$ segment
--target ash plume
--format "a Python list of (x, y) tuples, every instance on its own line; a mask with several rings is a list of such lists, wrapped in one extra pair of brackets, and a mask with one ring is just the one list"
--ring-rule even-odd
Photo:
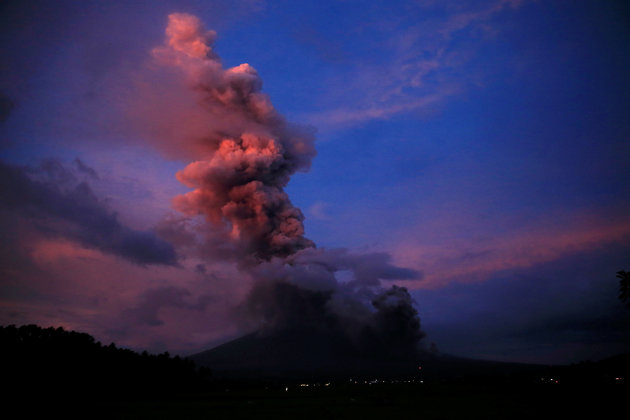
[[(169, 15), (165, 44), (152, 52), (157, 63), (175, 71), (195, 94), (198, 108), (203, 111), (206, 120), (196, 125), (204, 129), (172, 140), (195, 159), (176, 175), (177, 179), (193, 190), (174, 199), (174, 207), (191, 219), (201, 215), (211, 227), (201, 233), (219, 235), (204, 241), (212, 244), (219, 236), (236, 248), (235, 254), (241, 268), (254, 279), (254, 286), (241, 309), (252, 328), (274, 331), (290, 328), (322, 328), (348, 337), (363, 347), (389, 346), (412, 349), (422, 337), (418, 315), (407, 289), (395, 286), (387, 290), (380, 285), (382, 281), (420, 278), (420, 273), (390, 264), (390, 255), (383, 253), (355, 254), (343, 249), (318, 249), (312, 241), (304, 236), (303, 213), (292, 204), (284, 189), (295, 172), (308, 170), (315, 153), (312, 130), (289, 123), (276, 111), (267, 95), (262, 92), (262, 81), (255, 69), (247, 63), (225, 69), (212, 47), (217, 33), (205, 29), (197, 17), (179, 12)], [(176, 225), (183, 226), (187, 224), (180, 220), (165, 228), (173, 237), (192, 238), (195, 232), (177, 231)], [(349, 273), (350, 278), (341, 281), (340, 272)], [(206, 252), (205, 256), (222, 254)]]
[(262, 82), (255, 69), (246, 63), (225, 70), (211, 47), (216, 33), (204, 29), (199, 19), (191, 15), (176, 13), (170, 15), (166, 33), (167, 38), (165, 46), (153, 50), (154, 57), (162, 64), (175, 67), (183, 73), (191, 87), (198, 93), (199, 104), (216, 124), (198, 140), (199, 158), (177, 174), (177, 179), (194, 190), (174, 199), (175, 208), (188, 215), (202, 215), (213, 224), (229, 226), (231, 238), (242, 246), (253, 257), (266, 260), (275, 256), (284, 257), (300, 249), (315, 246), (312, 242), (304, 237), (303, 213), (293, 206), (284, 190), (293, 172), (308, 169), (315, 153), (313, 145), (314, 138), (308, 130), (291, 126), (276, 112), (267, 95), (261, 92)]

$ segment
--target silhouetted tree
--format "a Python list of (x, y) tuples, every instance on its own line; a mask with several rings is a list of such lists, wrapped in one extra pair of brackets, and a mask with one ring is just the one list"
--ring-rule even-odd
[(619, 284), (619, 289), (620, 293), (618, 298), (630, 308), (630, 273), (623, 270), (617, 272), (616, 277), (620, 279)]
[(88, 334), (65, 330), (61, 328), (44, 328), (34, 325), (18, 327), (11, 325), (6, 327), (0, 326), (0, 371), (4, 382), (12, 385), (10, 391), (13, 397), (32, 398), (46, 396), (73, 395), (81, 399), (114, 397), (119, 398), (134, 398), (146, 396), (169, 395), (182, 391), (195, 389), (205, 384), (210, 372), (198, 369), (190, 359), (172, 357), (166, 352), (159, 355), (151, 355), (145, 351), (141, 354), (127, 349), (117, 348), (113, 343), (105, 347)]

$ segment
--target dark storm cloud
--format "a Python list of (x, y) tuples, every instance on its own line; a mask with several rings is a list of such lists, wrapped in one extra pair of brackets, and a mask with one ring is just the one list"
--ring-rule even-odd
[(177, 265), (176, 253), (172, 246), (149, 231), (138, 231), (123, 225), (118, 219), (117, 214), (107, 209), (105, 205), (93, 192), (87, 182), (79, 182), (74, 174), (56, 160), (46, 160), (37, 168), (12, 166), (0, 161), (0, 195), (2, 199), (0, 206), (15, 216), (27, 218), (40, 233), (68, 238), (88, 247), (95, 248), (103, 252), (119, 256), (140, 265), (150, 264)]

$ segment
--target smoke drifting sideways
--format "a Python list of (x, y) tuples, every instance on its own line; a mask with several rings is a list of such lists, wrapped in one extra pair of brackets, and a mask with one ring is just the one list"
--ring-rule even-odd
[[(414, 348), (423, 336), (417, 311), (407, 290), (396, 285), (386, 291), (380, 281), (420, 278), (420, 272), (391, 265), (388, 253), (355, 254), (343, 249), (318, 249), (313, 242), (304, 236), (303, 213), (293, 205), (284, 189), (295, 172), (308, 170), (315, 154), (313, 130), (289, 123), (276, 111), (267, 95), (261, 92), (262, 81), (255, 69), (247, 63), (225, 69), (212, 47), (217, 33), (205, 29), (198, 17), (182, 13), (169, 14), (165, 44), (151, 51), (156, 63), (175, 72), (195, 94), (198, 110), (202, 112), (206, 121), (195, 125), (204, 129), (192, 132), (183, 128), (181, 137), (169, 139), (180, 149), (193, 151), (194, 160), (176, 174), (177, 179), (193, 191), (174, 197), (173, 204), (187, 219), (172, 222), (171, 231), (186, 226), (197, 226), (199, 230), (179, 237), (193, 237), (201, 232), (214, 237), (201, 240), (207, 248), (226, 247), (221, 241), (227, 242), (240, 268), (254, 279), (253, 287), (241, 312), (253, 327), (268, 331), (290, 328), (315, 327), (345, 334), (357, 343), (365, 341), (357, 337), (373, 336), (371, 343), (382, 342)], [(202, 217), (213, 228), (205, 229), (188, 221)], [(205, 249), (206, 258), (217, 253)]]

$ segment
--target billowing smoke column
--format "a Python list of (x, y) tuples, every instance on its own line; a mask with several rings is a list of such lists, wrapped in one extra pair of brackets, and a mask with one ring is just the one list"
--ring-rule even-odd
[[(159, 63), (176, 69), (184, 75), (189, 86), (197, 92), (199, 104), (207, 114), (210, 129), (194, 140), (197, 159), (177, 174), (177, 179), (194, 190), (173, 199), (175, 208), (190, 216), (202, 216), (213, 225), (229, 231), (229, 241), (239, 249), (240, 266), (257, 280), (242, 311), (266, 330), (307, 327), (322, 328), (352, 337), (355, 342), (373, 346), (379, 344), (413, 349), (422, 336), (419, 320), (407, 290), (396, 286), (386, 291), (379, 285), (382, 280), (418, 278), (420, 273), (391, 265), (389, 255), (381, 253), (353, 254), (343, 249), (331, 250), (317, 249), (312, 241), (304, 237), (303, 215), (290, 201), (284, 189), (293, 173), (308, 169), (315, 154), (313, 134), (306, 129), (289, 124), (276, 111), (265, 94), (261, 93), (262, 82), (254, 68), (247, 64), (225, 69), (212, 49), (215, 33), (204, 29), (199, 19), (187, 14), (176, 13), (169, 16), (166, 44), (152, 51)], [(350, 274), (350, 278), (341, 283), (335, 275), (342, 270)]]
[(197, 17), (178, 13), (170, 15), (167, 30), (167, 46), (154, 49), (154, 56), (163, 63), (175, 66), (186, 72), (190, 85), (200, 93), (201, 104), (217, 122), (215, 131), (206, 133), (199, 141), (205, 154), (177, 174), (177, 179), (194, 190), (175, 199), (175, 208), (189, 215), (203, 214), (213, 224), (227, 223), (231, 228), (231, 238), (241, 244), (256, 258), (267, 260), (274, 256), (283, 257), (315, 244), (304, 237), (303, 218), (301, 211), (293, 206), (283, 189), (295, 171), (308, 169), (314, 153), (313, 136), (307, 131), (292, 127), (276, 112), (266, 95), (261, 92), (262, 82), (255, 69), (246, 63), (226, 70), (212, 50), (212, 42), (216, 33), (205, 30)]

